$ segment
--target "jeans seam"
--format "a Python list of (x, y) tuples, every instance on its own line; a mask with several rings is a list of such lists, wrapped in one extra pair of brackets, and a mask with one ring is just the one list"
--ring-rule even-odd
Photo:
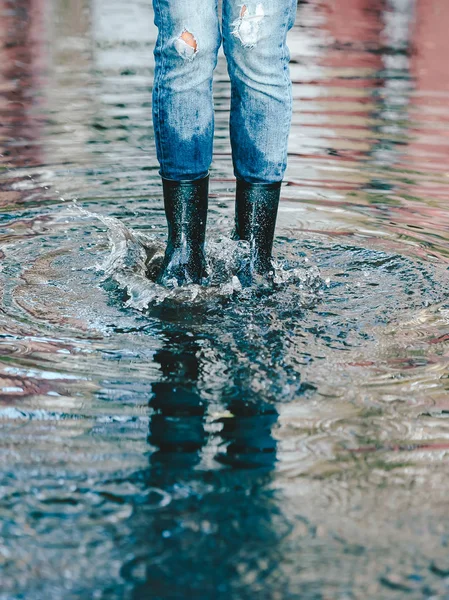
[(161, 9), (160, 0), (155, 0), (156, 3), (160, 21), (160, 25), (158, 34), (160, 37), (160, 60), (158, 76), (156, 84), (156, 103), (157, 117), (155, 120), (157, 124), (157, 137), (159, 141), (159, 152), (161, 159), (161, 170), (165, 162), (164, 149), (163, 151), (164, 145), (162, 138), (161, 115), (161, 98), (160, 100), (161, 92), (161, 80), (164, 73), (165, 59), (163, 49), (163, 43), (162, 32), (164, 31), (163, 12)]
[(282, 178), (284, 174), (288, 163), (288, 141), (291, 124), (293, 103), (292, 92), (292, 85), (289, 73), (289, 56), (287, 52), (288, 47), (287, 44), (287, 37), (290, 29), (289, 24), (293, 15), (289, 14), (285, 24), (285, 32), (283, 40), (283, 68), (284, 76), (288, 93), (288, 111), (286, 111), (286, 117), (284, 122), (285, 134), (285, 147), (283, 161), (284, 160)]

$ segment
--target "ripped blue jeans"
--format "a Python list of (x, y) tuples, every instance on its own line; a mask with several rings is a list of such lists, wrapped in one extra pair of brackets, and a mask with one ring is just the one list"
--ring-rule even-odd
[(293, 26), (298, 0), (223, 0), (221, 28), (217, 0), (153, 0), (158, 37), (155, 49), (155, 75), (153, 93), (153, 117), (157, 154), (162, 177), (174, 180), (195, 180), (206, 176), (212, 161), (214, 122), (212, 82), (218, 51), (222, 41), (231, 83), (230, 135), (235, 176), (249, 183), (274, 183), (282, 180), (287, 165), (287, 141), (290, 128), (292, 107), (291, 84), (288, 66), (289, 53), (286, 41), (288, 30)]

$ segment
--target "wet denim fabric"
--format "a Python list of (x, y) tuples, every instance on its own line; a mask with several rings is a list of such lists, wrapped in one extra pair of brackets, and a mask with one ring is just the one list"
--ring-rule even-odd
[[(235, 177), (251, 183), (274, 183), (282, 180), (287, 162), (287, 143), (291, 120), (292, 105), (291, 84), (288, 65), (290, 56), (286, 41), (288, 30), (293, 26), (296, 14), (297, 0), (270, 0), (252, 1), (223, 0), (221, 24), (217, 0), (153, 0), (158, 37), (154, 53), (156, 65), (153, 93), (153, 118), (160, 173), (165, 178), (176, 180), (197, 180), (207, 175), (212, 160), (214, 121), (212, 90), (212, 79), (219, 48), (222, 42), (227, 61), (231, 85), (230, 133)], [(194, 36), (195, 49), (180, 38), (185, 31)]]

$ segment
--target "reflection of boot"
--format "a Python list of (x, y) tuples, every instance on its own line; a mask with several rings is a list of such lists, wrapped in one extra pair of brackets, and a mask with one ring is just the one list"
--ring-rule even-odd
[(272, 434), (272, 429), (277, 422), (278, 414), (275, 407), (263, 402), (254, 404), (235, 401), (228, 406), (232, 416), (221, 419), (222, 427), (220, 435), (226, 444), (226, 452), (218, 455), (216, 460), (233, 468), (255, 469), (262, 468), (272, 470), (276, 460), (276, 453), (277, 443)]
[(197, 385), (200, 371), (198, 358), (196, 354), (198, 347), (194, 339), (181, 334), (168, 332), (165, 344), (154, 356), (154, 361), (160, 364), (162, 379), (152, 383), (152, 397), (149, 403), (154, 412), (151, 418), (148, 439), (149, 443), (156, 447), (151, 458), (153, 477), (159, 480), (159, 486), (167, 478), (174, 477), (174, 472), (186, 474), (201, 461), (201, 450), (207, 442), (208, 435), (204, 428), (204, 418), (206, 406), (198, 390)]
[(238, 239), (250, 242), (251, 253), (250, 258), (250, 270), (263, 275), (268, 273), (271, 269), (271, 256), (280, 194), (281, 182), (270, 184), (254, 184), (245, 182), (237, 179), (236, 204), (236, 235)]
[(208, 202), (208, 187), (209, 177), (207, 176), (202, 179), (193, 181), (176, 181), (163, 179), (164, 204), (168, 227), (168, 241), (161, 273), (159, 277), (159, 283), (166, 284), (174, 278), (179, 285), (186, 283), (200, 283), (206, 275), (206, 265), (204, 249)]
[(204, 403), (194, 386), (179, 384), (175, 381), (159, 381), (152, 384), (153, 397), (150, 404), (156, 413), (151, 416), (148, 438), (149, 443), (156, 447), (151, 459), (154, 477), (159, 478), (159, 486), (165, 477), (173, 476), (174, 471), (189, 472), (201, 461), (201, 450), (207, 442), (207, 433), (204, 428), (204, 418), (205, 408)]

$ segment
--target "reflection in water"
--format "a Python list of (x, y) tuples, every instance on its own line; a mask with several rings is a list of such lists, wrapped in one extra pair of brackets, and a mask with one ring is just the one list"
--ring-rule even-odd
[(41, 87), (45, 59), (44, 46), (44, 11), (45, 3), (41, 0), (20, 0), (16, 2), (4, 0), (1, 7), (2, 15), (0, 22), (0, 36), (3, 42), (0, 49), (1, 76), (6, 85), (2, 85), (1, 106), (3, 136), (1, 146), (2, 164), (7, 160), (9, 165), (20, 166), (42, 164), (42, 154), (40, 146), (40, 120), (38, 114), (39, 99), (37, 92)]
[[(207, 401), (202, 399), (198, 384), (202, 368), (199, 356), (201, 347), (194, 335), (165, 332), (164, 347), (155, 354), (155, 361), (160, 363), (164, 379), (152, 384), (153, 396), (150, 406), (156, 411), (151, 420), (149, 442), (160, 449), (152, 456), (158, 463), (171, 454), (192, 454), (187, 463), (193, 467), (199, 463), (208, 443), (208, 438), (221, 438), (221, 443), (215, 444), (216, 459), (223, 464), (236, 468), (260, 467), (266, 464), (271, 469), (275, 461), (276, 444), (271, 435), (272, 426), (276, 423), (277, 412), (273, 404), (265, 401), (252, 392), (250, 384), (234, 366), (223, 362), (232, 360), (232, 353), (223, 351), (214, 357), (224, 371), (236, 379), (226, 383), (217, 394), (225, 416), (213, 420), (211, 433), (207, 433), (205, 428), (206, 422)], [(245, 367), (246, 377), (250, 376), (249, 370)]]
[[(379, 14), (383, 27), (380, 33), (378, 45), (382, 48), (382, 52), (379, 56), (381, 62), (378, 74), (379, 84), (374, 93), (377, 106), (373, 115), (376, 124), (373, 137), (376, 141), (370, 154), (375, 166), (390, 168), (403, 159), (404, 150), (409, 138), (409, 124), (408, 111), (412, 86), (410, 74), (411, 36), (411, 27), (413, 15), (414, 0), (390, 0), (385, 11)], [(375, 193), (383, 193), (390, 187), (385, 177), (382, 181), (374, 180), (370, 181), (370, 188)]]
[[(276, 566), (276, 542), (286, 534), (287, 523), (280, 528), (276, 515), (276, 503), (269, 489), (276, 458), (276, 443), (271, 433), (277, 419), (277, 411), (271, 403), (253, 399), (250, 391), (239, 383), (237, 387), (231, 382), (223, 389), (222, 406), (219, 411), (211, 411), (210, 403), (201, 394), (202, 365), (200, 357), (202, 340), (190, 331), (164, 330), (164, 345), (155, 356), (155, 361), (161, 365), (162, 379), (154, 383), (151, 406), (155, 412), (151, 417), (148, 441), (156, 448), (151, 455), (149, 469), (144, 472), (145, 483), (150, 489), (157, 488), (173, 497), (172, 503), (154, 517), (149, 516), (136, 533), (139, 538), (138, 560), (124, 566), (124, 576), (138, 576), (143, 581), (134, 588), (133, 597), (142, 598), (151, 593), (167, 598), (197, 594), (224, 598), (244, 587), (246, 578), (258, 572), (253, 592), (257, 592)], [(217, 355), (221, 368), (226, 369), (225, 354)], [(266, 563), (263, 569), (258, 568), (259, 561)]]
[[(148, 251), (162, 248), (166, 232), (150, 117), (155, 32), (150, 3), (137, 0), (0, 0), (1, 221), (0, 320), (0, 540), (1, 598), (39, 598), (214, 598), (319, 599), (448, 598), (449, 590), (447, 497), (449, 330), (447, 137), (449, 77), (446, 61), (448, 0), (302, 0), (290, 40), (295, 106), (288, 172), (282, 194), (275, 254), (285, 269), (300, 268), (292, 278), (280, 267), (275, 292), (257, 289), (242, 293), (232, 283), (234, 247), (230, 241), (234, 187), (228, 134), (229, 84), (223, 59), (219, 61), (214, 92), (217, 116), (208, 237), (213, 273), (227, 291), (189, 289), (163, 303), (160, 289), (143, 279)], [(80, 211), (67, 201), (77, 197)], [(96, 266), (108, 264), (105, 275)]]

